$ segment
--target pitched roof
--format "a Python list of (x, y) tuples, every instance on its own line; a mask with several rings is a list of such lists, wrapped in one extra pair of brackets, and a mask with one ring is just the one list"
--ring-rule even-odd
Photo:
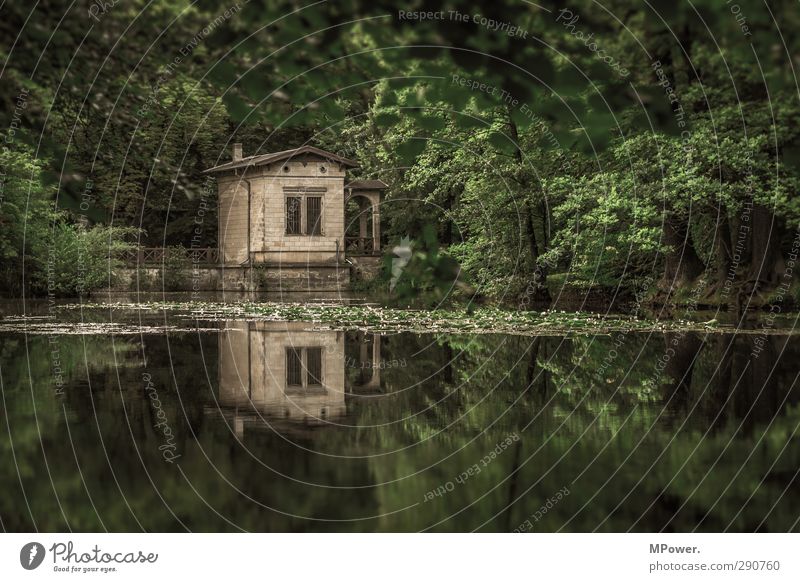
[(345, 189), (360, 190), (380, 190), (389, 188), (387, 184), (380, 180), (357, 180), (349, 183), (345, 185)]
[(249, 167), (259, 166), (299, 157), (308, 154), (312, 154), (349, 167), (356, 167), (359, 165), (354, 161), (312, 146), (301, 146), (301, 147), (274, 153), (251, 156), (227, 163), (206, 170), (202, 173), (211, 173)]

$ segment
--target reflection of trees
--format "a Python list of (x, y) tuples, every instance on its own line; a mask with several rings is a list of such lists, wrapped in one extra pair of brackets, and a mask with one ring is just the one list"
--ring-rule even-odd
[[(535, 525), (535, 530), (586, 530), (721, 529), (741, 510), (730, 529), (753, 530), (766, 515), (767, 530), (788, 530), (800, 510), (793, 480), (800, 454), (793, 432), (800, 421), (800, 410), (792, 385), (798, 346), (791, 341), (779, 361), (785, 338), (773, 337), (756, 362), (748, 362), (753, 336), (715, 336), (686, 343), (687, 349), (654, 383), (653, 364), (664, 351), (665, 337), (636, 335), (616, 344), (617, 358), (607, 360), (614, 337), (445, 336), (401, 334), (381, 338), (382, 359), (407, 361), (407, 366), (381, 369), (381, 389), (347, 395), (347, 426), (320, 426), (304, 432), (282, 433), (274, 426), (247, 433), (242, 441), (209, 408), (216, 406), (218, 341), (214, 335), (171, 337), (169, 357), (164, 337), (144, 336), (149, 370), (178, 442), (180, 468), (164, 462), (157, 450), (162, 438), (153, 428), (154, 411), (141, 382), (140, 354), (124, 344), (70, 336), (59, 343), (73, 375), (65, 390), (69, 432), (50, 381), (46, 339), (29, 339), (34, 402), (28, 394), (28, 370), (22, 341), (6, 341), (0, 349), (5, 400), (20, 476), (39, 530), (65, 530), (59, 502), (73, 530), (109, 529), (116, 530), (214, 530), (415, 530), (441, 522), (437, 529), (509, 529), (527, 519), (548, 498), (567, 485), (572, 492)], [(0, 465), (0, 515), (7, 530), (30, 530), (33, 526), (12, 461)], [(446, 495), (424, 503), (425, 493), (455, 479), (516, 431), (522, 438)], [(317, 519), (348, 519), (384, 514), (384, 518), (335, 523), (294, 518), (268, 508)], [(12, 457), (5, 425), (0, 440), (4, 460)], [(58, 501), (42, 465), (46, 453)], [(681, 393), (681, 406), (664, 408), (676, 391)], [(84, 340), (91, 365), (88, 378), (84, 367)], [(312, 483), (363, 488), (353, 490), (318, 487)], [(418, 503), (413, 509), (388, 513)]]
[[(797, 413), (765, 405), (761, 412), (764, 421), (774, 420), (769, 439), (756, 445), (757, 433), (726, 446), (741, 435), (736, 428), (743, 418), (725, 409), (711, 436), (702, 436), (729, 394), (731, 375), (716, 366), (744, 356), (753, 347), (747, 338), (716, 337), (704, 351), (698, 337), (689, 337), (664, 375), (664, 389), (656, 389), (652, 364), (665, 349), (663, 336), (645, 343), (637, 339), (616, 348), (620, 355), (606, 367), (601, 366), (609, 351), (609, 339), (572, 338), (556, 351), (554, 347), (562, 338), (509, 339), (508, 349), (493, 352), (501, 339), (483, 338), (458, 344), (464, 351), (457, 375), (472, 380), (462, 388), (462, 409), (476, 401), (474, 387), (484, 392), (501, 380), (496, 397), (481, 403), (467, 418), (496, 419), (503, 413), (508, 401), (530, 386), (511, 415), (539, 416), (524, 433), (519, 458), (512, 449), (482, 472), (478, 478), (424, 508), (428, 525), (443, 520), (491, 490), (483, 502), (440, 526), (444, 529), (472, 528), (497, 515), (486, 527), (502, 530), (525, 520), (541, 503), (567, 484), (574, 494), (549, 512), (536, 529), (591, 529), (597, 526), (605, 530), (670, 528), (679, 531), (695, 527), (718, 531), (742, 508), (743, 512), (730, 528), (747, 532), (768, 514), (772, 530), (788, 530), (798, 513), (798, 503), (782, 494), (795, 470), (787, 461), (800, 453), (792, 441), (771, 472), (763, 459), (775, 460), (797, 422)], [(472, 446), (424, 474), (428, 486), (409, 488), (422, 494), (457, 476), (505, 435), (500, 422)], [(524, 349), (523, 342), (529, 342), (529, 353), (553, 353), (552, 359), (514, 363)], [(541, 378), (534, 382), (537, 368), (550, 371), (554, 395), (552, 402)], [(418, 529), (418, 516), (397, 516), (393, 527)], [(409, 498), (405, 485), (400, 485), (381, 499)], [(737, 396), (750, 407), (760, 387), (752, 384), (749, 395)], [(774, 388), (792, 381), (783, 365), (783, 380), (774, 382)], [(718, 466), (701, 484), (702, 477), (719, 457)], [(663, 408), (676, 393), (680, 406)], [(681, 431), (664, 430), (666, 416), (674, 429), (685, 423)], [(465, 434), (450, 444), (454, 448), (468, 441)], [(745, 455), (755, 448), (754, 461), (743, 464)], [(768, 513), (773, 503), (784, 514)], [(732, 486), (722, 495), (720, 483)], [(765, 483), (748, 499), (763, 477)], [(776, 358), (764, 358), (771, 368)], [(595, 426), (584, 434), (591, 420)], [(409, 460), (404, 466), (420, 466)], [(435, 455), (424, 459), (435, 463)], [(762, 381), (753, 375), (751, 383)], [(638, 354), (639, 364), (631, 366)]]
[[(89, 400), (89, 386), (87, 377), (113, 370), (115, 358), (122, 366), (134, 347), (121, 339), (113, 350), (107, 339), (91, 336), (57, 336), (52, 343), (45, 336), (6, 336), (0, 344), (0, 372), (2, 376), (3, 406), (5, 414), (0, 415), (0, 487), (4, 493), (0, 500), (0, 513), (4, 529), (11, 531), (31, 531), (35, 526), (44, 531), (63, 530), (67, 528), (58, 500), (62, 498), (80, 500), (88, 506), (83, 510), (73, 512), (65, 508), (69, 527), (101, 529), (99, 523), (92, 518), (92, 511), (76, 467), (68, 432), (64, 423), (64, 403), (76, 439), (93, 430), (93, 419), (80, 418), (71, 405), (75, 401)], [(63, 396), (58, 395), (52, 369), (54, 351), (64, 372)], [(48, 472), (53, 476), (54, 484), (50, 482)], [(81, 443), (76, 443), (76, 449), (80, 450)]]
[(664, 333), (664, 355), (666, 359), (661, 388), (667, 398), (667, 405), (672, 413), (679, 417), (684, 416), (690, 407), (692, 377), (695, 363), (700, 354), (704, 344), (697, 335), (692, 333)]
[(554, 356), (540, 357), (540, 366), (549, 372), (552, 384), (551, 392), (542, 402), (552, 409), (552, 414), (565, 422), (563, 429), (582, 433), (591, 422), (593, 430), (613, 434), (618, 431), (623, 420), (632, 414), (627, 424), (644, 430), (657, 420), (657, 408), (651, 405), (661, 400), (661, 395), (656, 388), (652, 363), (663, 354), (663, 340), (633, 333), (598, 337), (548, 338), (545, 349)]

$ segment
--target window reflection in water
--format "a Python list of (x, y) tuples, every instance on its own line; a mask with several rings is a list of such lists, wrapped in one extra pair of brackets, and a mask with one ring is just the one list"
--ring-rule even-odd
[(309, 329), (309, 324), (302, 322), (251, 322), (234, 320), (225, 322), (219, 336), (219, 410), (232, 424), (236, 434), (242, 437), (246, 428), (261, 427), (281, 430), (301, 423), (306, 426), (337, 424), (347, 415), (347, 399), (363, 394), (377, 394), (381, 392), (380, 355), (380, 334)]

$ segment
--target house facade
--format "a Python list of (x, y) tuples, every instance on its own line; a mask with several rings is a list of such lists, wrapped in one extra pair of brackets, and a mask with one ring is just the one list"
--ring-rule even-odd
[[(217, 180), (219, 203), (219, 257), (222, 264), (229, 267), (245, 267), (262, 266), (269, 272), (271, 268), (280, 270), (274, 279), (284, 282), (293, 278), (300, 280), (310, 280), (331, 269), (338, 271), (349, 269), (347, 258), (351, 256), (378, 256), (380, 249), (380, 201), (387, 184), (377, 180), (347, 182), (347, 170), (357, 168), (357, 162), (311, 146), (305, 146), (280, 152), (244, 157), (240, 144), (234, 144), (233, 160), (208, 170)], [(347, 203), (357, 203), (357, 213), (347, 222)]]

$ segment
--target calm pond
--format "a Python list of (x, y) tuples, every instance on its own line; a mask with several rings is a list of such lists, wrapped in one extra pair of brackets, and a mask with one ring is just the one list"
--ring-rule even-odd
[(136, 311), (65, 312), (63, 327), (46, 328), (47, 319), (15, 319), (6, 315), (0, 337), (1, 416), (0, 521), (6, 531), (417, 531), (786, 531), (797, 529), (800, 504), (797, 476), (800, 460), (798, 371), (800, 336), (783, 333), (622, 332), (531, 336), (494, 334), (394, 333), (334, 329), (308, 322), (218, 318), (194, 319), (178, 312)]

